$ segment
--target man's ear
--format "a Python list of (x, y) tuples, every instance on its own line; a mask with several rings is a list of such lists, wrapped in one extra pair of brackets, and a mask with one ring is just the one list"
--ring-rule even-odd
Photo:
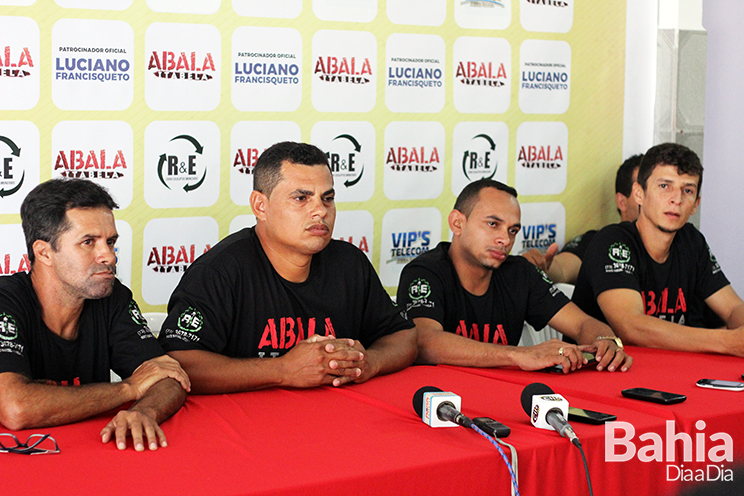
[(256, 190), (253, 190), (250, 196), (250, 205), (254, 215), (256, 216), (256, 218), (262, 221), (266, 221), (266, 211), (268, 203), (268, 199), (266, 195)]
[[(615, 196), (616, 204), (617, 208), (621, 213), (621, 218), (623, 215), (627, 209), (627, 205), (628, 197), (619, 192), (617, 192)], [(631, 195), (633, 194), (631, 190)]]
[(633, 195), (635, 201), (639, 206), (643, 204), (643, 200), (645, 195), (645, 193), (641, 185), (637, 182), (633, 184), (632, 189), (631, 195)]
[(450, 229), (455, 236), (457, 236), (461, 234), (464, 224), (467, 220), (464, 214), (457, 210), (452, 210), (449, 215), (448, 220), (449, 225)]
[(53, 262), (52, 261), (52, 252), (53, 252), (51, 244), (48, 242), (38, 239), (33, 243), (32, 247), (35, 258), (35, 264), (40, 263), (47, 266), (51, 266)]

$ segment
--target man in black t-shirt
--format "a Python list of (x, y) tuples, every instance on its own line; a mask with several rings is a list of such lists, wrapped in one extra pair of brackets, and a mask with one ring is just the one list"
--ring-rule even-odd
[[(633, 192), (634, 199), (640, 206), (640, 215), (635, 223), (624, 222), (606, 227), (598, 233), (590, 246), (580, 272), (573, 299), (587, 313), (606, 320), (619, 336), (628, 342), (644, 346), (687, 351), (712, 352), (744, 356), (744, 303), (731, 287), (701, 233), (687, 222), (699, 204), (703, 169), (697, 154), (683, 146), (667, 142), (651, 148), (644, 156)], [(706, 305), (725, 322), (728, 329), (704, 329)]]
[[(532, 263), (546, 272), (552, 281), (561, 283), (576, 284), (581, 265), (589, 245), (596, 234), (597, 230), (589, 230), (568, 242), (558, 254), (558, 244), (552, 244), (544, 254), (539, 250), (534, 248), (521, 255), (526, 258)], [(643, 155), (638, 154), (630, 157), (623, 162), (616, 173), (615, 188), (616, 192), (615, 197), (617, 209), (622, 221), (634, 222), (638, 216), (638, 206), (632, 198), (632, 186), (636, 181), (641, 160)]]
[[(30, 272), (0, 277), (0, 422), (9, 429), (16, 430), (70, 423), (111, 410), (131, 401), (136, 401), (128, 410), (121, 411), (100, 431), (104, 444), (115, 437), (118, 449), (126, 449), (126, 435), (131, 434), (135, 450), (145, 450), (144, 436), (151, 451), (167, 444), (159, 424), (177, 411), (185, 401), (188, 378), (177, 362), (166, 355), (150, 332), (129, 290), (115, 279), (115, 243), (118, 237), (112, 211), (117, 205), (103, 188), (89, 181), (56, 179), (41, 184), (31, 191), (22, 204), (21, 215), (31, 268)], [(125, 378), (122, 382), (110, 384), (110, 369)]]
[[(398, 304), (415, 323), (419, 334), (419, 361), (426, 363), (444, 363), (465, 366), (492, 367), (514, 365), (526, 370), (536, 370), (555, 365), (562, 365), (565, 373), (587, 364), (580, 351), (597, 351), (598, 369), (628, 371), (633, 361), (622, 349), (622, 344), (607, 326), (585, 314), (554, 286), (545, 274), (522, 257), (508, 256), (520, 227), (520, 210), (515, 189), (495, 181), (483, 179), (466, 185), (448, 218), (453, 237), (452, 243), (441, 243), (433, 250), (417, 257), (404, 268), (398, 288)], [(554, 339), (532, 347), (517, 347), (525, 320), (538, 329), (548, 324), (584, 346), (573, 345)]]
[(258, 225), (227, 237), (193, 263), (184, 275), (170, 299), (168, 316), (163, 325), (159, 339), (164, 348), (182, 364), (191, 377), (195, 393), (221, 393), (243, 391), (275, 386), (310, 387), (326, 384), (337, 386), (351, 382), (363, 382), (376, 375), (394, 372), (411, 364), (416, 356), (416, 332), (413, 324), (405, 320), (384, 290), (373, 268), (363, 253), (351, 244), (331, 239), (335, 218), (333, 179), (324, 153), (312, 145), (284, 142), (272, 146), (260, 156), (254, 169), (254, 187), (250, 203)]

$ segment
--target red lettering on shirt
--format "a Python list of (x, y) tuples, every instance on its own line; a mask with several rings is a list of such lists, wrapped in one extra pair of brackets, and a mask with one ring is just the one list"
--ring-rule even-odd
[(331, 318), (326, 318), (325, 321), (325, 335), (328, 336), (336, 336), (332, 323), (330, 319)]
[(77, 377), (73, 379), (73, 383), (69, 385), (69, 381), (60, 381), (59, 385), (62, 386), (80, 386), (81, 384), (80, 379), (81, 378)]
[[(283, 317), (279, 319), (268, 319), (258, 346), (258, 350), (267, 347), (274, 349), (290, 349), (298, 342), (310, 337), (315, 334), (316, 318), (308, 318), (307, 325), (303, 324), (302, 318)], [(337, 336), (330, 318), (325, 318), (325, 336)]]
[[(481, 341), (480, 336), (480, 329), (477, 323), (473, 323), (468, 331), (467, 325), (464, 320), (461, 320), (458, 325), (454, 334), (473, 339), (477, 341)], [(498, 324), (493, 335), (493, 344), (497, 344), (500, 342), (505, 345), (507, 344), (507, 340), (503, 325)], [(490, 343), (490, 324), (484, 324), (483, 333), (483, 342)]]

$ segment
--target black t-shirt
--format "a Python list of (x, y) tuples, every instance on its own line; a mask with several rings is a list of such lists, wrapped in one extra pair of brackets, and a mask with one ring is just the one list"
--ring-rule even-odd
[(315, 334), (357, 339), (367, 348), (378, 338), (414, 326), (404, 319), (383, 288), (376, 273), (365, 255), (350, 243), (332, 240), (327, 247), (313, 256), (308, 279), (301, 283), (292, 283), (282, 278), (274, 269), (266, 255), (253, 228), (246, 228), (227, 237), (193, 263), (184, 275), (171, 297), (168, 307), (168, 316), (163, 325), (159, 339), (165, 350), (205, 350), (236, 358), (282, 356), (299, 341)]
[(421, 317), (430, 318), (440, 323), (445, 331), (468, 337), (483, 342), (508, 345), (518, 345), (525, 320), (536, 329), (543, 329), (552, 317), (569, 302), (568, 298), (556, 288), (544, 273), (521, 256), (509, 256), (492, 274), (489, 288), (483, 296), (476, 296), (466, 291), (461, 285), (455, 268), (448, 256), (450, 243), (442, 242), (435, 249), (418, 256), (403, 269), (398, 290), (397, 302), (410, 319)]
[(701, 233), (692, 224), (686, 224), (674, 237), (667, 260), (661, 264), (654, 261), (646, 251), (635, 223), (624, 222), (608, 226), (599, 231), (589, 248), (581, 267), (572, 300), (588, 314), (600, 320), (607, 322), (596, 300), (597, 296), (608, 290), (620, 288), (632, 289), (641, 293), (646, 314), (676, 323), (696, 327), (710, 327), (709, 321), (706, 317), (706, 305), (704, 300), (729, 283)]
[(571, 253), (578, 257), (582, 261), (591, 242), (598, 231), (594, 230), (590, 230), (583, 234), (577, 236), (566, 244), (561, 251), (561, 253)]
[(110, 381), (110, 369), (125, 379), (129, 377), (138, 366), (145, 361), (165, 354), (150, 331), (129, 289), (116, 280), (111, 296), (100, 299), (87, 299), (80, 317), (77, 337), (73, 340), (66, 340), (49, 330), (41, 317), (41, 307), (28, 274), (21, 272), (13, 275), (0, 277), (0, 372), (16, 372), (34, 380), (50, 380), (63, 385), (75, 385)]

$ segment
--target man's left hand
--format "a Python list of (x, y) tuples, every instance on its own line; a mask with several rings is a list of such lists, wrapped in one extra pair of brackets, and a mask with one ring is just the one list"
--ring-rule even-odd
[(599, 371), (606, 369), (611, 372), (618, 370), (625, 372), (629, 370), (633, 363), (633, 358), (627, 354), (623, 348), (619, 348), (617, 344), (612, 340), (606, 339), (596, 340), (593, 345), (586, 345), (580, 346), (580, 350), (595, 352), (595, 357), (598, 363), (596, 369)]
[(340, 372), (340, 373), (348, 368), (356, 369), (353, 374), (343, 374), (333, 380), (333, 386), (337, 387), (350, 382), (362, 383), (375, 376), (379, 372), (370, 359), (370, 352), (364, 348), (362, 344), (357, 340), (353, 340), (353, 345), (351, 340), (337, 341), (326, 345), (326, 352), (331, 353), (344, 349), (352, 349), (362, 353), (362, 360), (353, 362), (345, 362), (333, 360), (329, 361), (329, 367)]
[(117, 448), (120, 450), (125, 450), (127, 444), (126, 439), (129, 434), (132, 438), (135, 451), (145, 451), (145, 446), (143, 440), (145, 436), (150, 450), (155, 450), (159, 447), (167, 447), (166, 438), (162, 430), (154, 419), (142, 412), (134, 409), (124, 411), (120, 411), (103, 429), (100, 434), (102, 438), (102, 442), (106, 443), (115, 437)]

